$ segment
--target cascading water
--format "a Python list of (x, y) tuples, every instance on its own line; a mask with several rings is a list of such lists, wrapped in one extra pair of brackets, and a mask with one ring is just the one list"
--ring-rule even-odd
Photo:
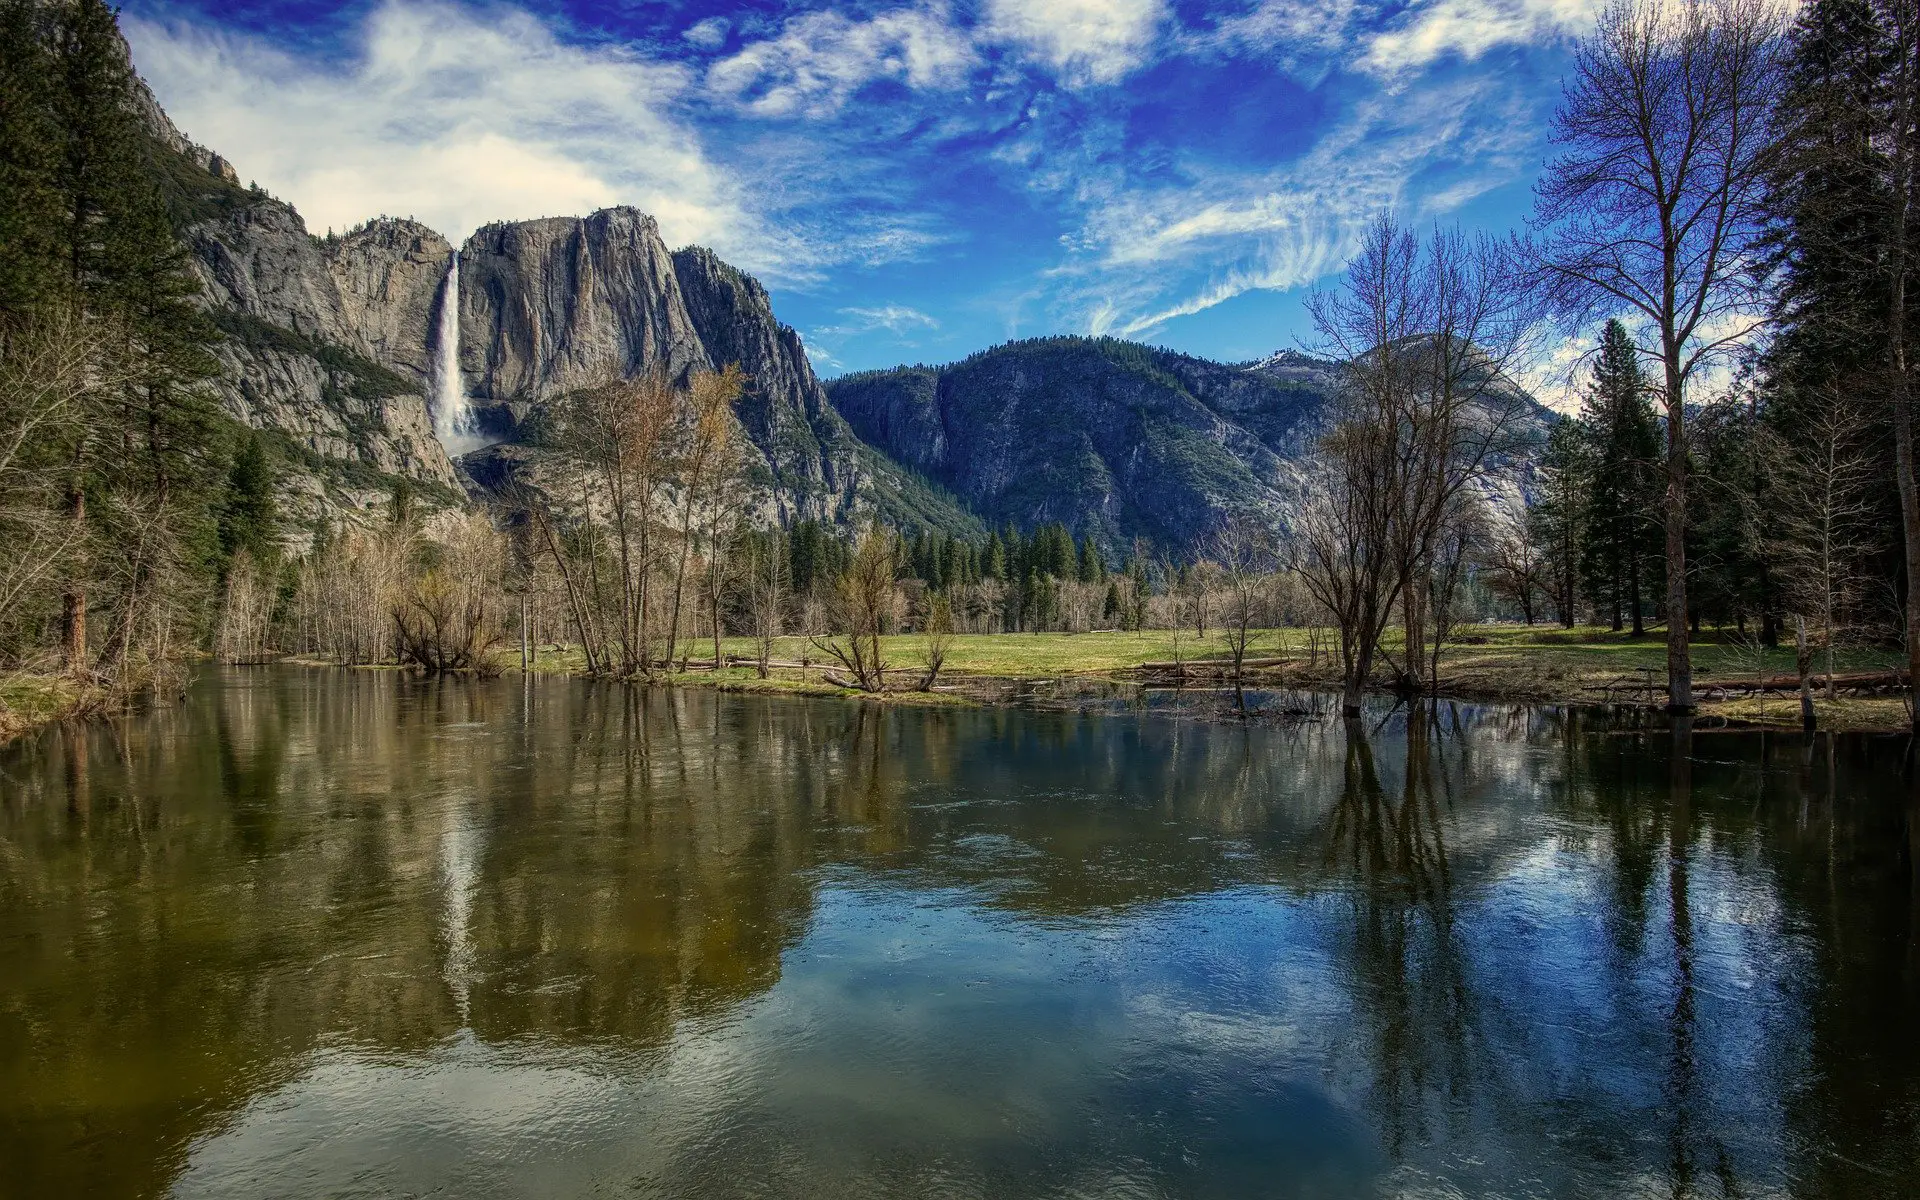
[(461, 374), (459, 357), (460, 259), (457, 249), (452, 255), (441, 298), (436, 347), (434, 425), (436, 436), (450, 452), (457, 453), (470, 448), (474, 442), (471, 412)]

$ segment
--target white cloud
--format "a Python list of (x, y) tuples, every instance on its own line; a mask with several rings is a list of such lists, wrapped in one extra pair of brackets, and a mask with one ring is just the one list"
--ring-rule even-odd
[(1025, 48), (1071, 84), (1112, 83), (1147, 61), (1160, 25), (1167, 15), (1162, 0), (988, 0), (986, 30), (990, 37)]
[[(1069, 243), (1087, 258), (1062, 270), (1084, 280), (1076, 289), (1083, 328), (1133, 337), (1256, 289), (1284, 290), (1303, 286), (1340, 269), (1369, 219), (1388, 209), (1413, 222), (1436, 217), (1460, 207), (1518, 171), (1531, 126), (1523, 106), (1476, 81), (1423, 89), (1414, 102), (1377, 96), (1359, 104), (1303, 155), (1279, 168), (1251, 176), (1194, 169), (1180, 187), (1141, 192), (1110, 183), (1093, 189), (1092, 215)], [(1213, 264), (1198, 283), (1169, 298), (1168, 280), (1190, 281), (1194, 264)], [(1456, 164), (1436, 174), (1435, 165)]]
[(122, 18), (139, 66), (174, 119), (192, 137), (231, 159), (240, 172), (296, 205), (312, 229), (343, 228), (380, 213), (414, 216), (456, 240), (486, 221), (575, 214), (616, 203), (632, 204), (656, 216), (670, 244), (705, 243), (741, 265), (777, 278), (802, 278), (817, 266), (816, 255), (753, 208), (738, 184), (709, 160), (694, 132), (675, 115), (675, 102), (693, 86), (685, 68), (646, 60), (620, 47), (564, 44), (537, 18), (507, 7), (477, 11), (430, 0), (388, 0), (370, 13), (353, 54), (336, 63), (294, 57), (259, 39), (198, 25)]
[(724, 44), (730, 28), (730, 22), (724, 17), (715, 16), (701, 20), (683, 32), (682, 36), (684, 40), (703, 49), (716, 50)]
[(1226, 54), (1275, 60), (1291, 72), (1311, 67), (1314, 75), (1324, 74), (1349, 48), (1357, 0), (1262, 0), (1250, 11), (1220, 18), (1211, 28), (1188, 36), (1187, 49), (1198, 54)]
[(877, 307), (852, 307), (840, 309), (841, 314), (857, 318), (867, 328), (883, 328), (896, 333), (915, 327), (930, 329), (939, 329), (939, 321), (927, 314), (908, 306), (896, 304), (888, 304)]
[(788, 21), (777, 36), (749, 44), (735, 54), (714, 64), (706, 76), (709, 88), (755, 114), (769, 117), (830, 115), (840, 110), (861, 86), (878, 79), (897, 79), (918, 90), (951, 87), (963, 81), (977, 59), (969, 37), (951, 25), (943, 8), (899, 9), (860, 22), (831, 11), (809, 13)]
[(1359, 64), (1362, 68), (1386, 76), (1424, 67), (1448, 55), (1474, 60), (1495, 46), (1544, 42), (1584, 33), (1594, 25), (1602, 5), (1600, 0), (1430, 0), (1413, 8), (1403, 22), (1372, 37)]

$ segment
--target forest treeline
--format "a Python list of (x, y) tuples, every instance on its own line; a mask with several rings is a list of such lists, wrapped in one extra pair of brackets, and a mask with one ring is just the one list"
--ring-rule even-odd
[(272, 484), (255, 437), (220, 411), (208, 390), (218, 333), (194, 302), (198, 289), (176, 229), (205, 198), (180, 187), (179, 155), (157, 142), (141, 114), (142, 94), (127, 58), (114, 10), (100, 0), (0, 0), (0, 548), (0, 659), (15, 668), (45, 666), (50, 658), (75, 679), (108, 694), (170, 684), (183, 657), (206, 646), (222, 581), (239, 558), (274, 560), (282, 553), (271, 531)]
[[(1224, 629), (1236, 665), (1261, 624), (1329, 627), (1350, 711), (1370, 684), (1438, 688), (1442, 649), (1462, 620), (1596, 622), (1668, 644), (1668, 704), (1694, 704), (1689, 634), (1711, 624), (1798, 647), (1803, 680), (1847, 644), (1900, 645), (1920, 665), (1920, 493), (1914, 471), (1912, 274), (1920, 246), (1920, 0), (1812, 0), (1790, 16), (1764, 0), (1616, 0), (1573, 55), (1529, 229), (1503, 237), (1411, 228), (1386, 213), (1368, 227), (1342, 280), (1310, 298), (1317, 353), (1346, 364), (1307, 499), (1277, 525), (1246, 511), (1198, 547), (1098, 547), (1058, 524), (978, 538), (793, 519), (753, 479), (731, 408), (750, 382), (735, 369), (607, 380), (549, 404), (531, 448), (485, 510), (426, 512), (399, 486), (388, 512), (297, 531), (276, 518), (273, 454), (208, 398), (218, 331), (199, 309), (177, 230), (205, 198), (182, 194), (171, 152), (152, 141), (111, 10), (94, 0), (0, 0), (0, 536), (0, 653), (11, 666), (51, 665), (103, 686), (146, 686), (194, 651), (241, 659), (290, 652), (445, 669), (493, 669), (510, 644), (576, 646), (592, 673), (637, 678), (722, 656), (721, 635), (751, 636), (766, 671), (774, 637), (798, 635), (854, 687), (896, 686), (880, 637), (911, 629), (929, 640), (919, 685), (931, 687), (949, 634), (1140, 627)], [(1552, 424), (1544, 447), (1519, 379), (1568, 338), (1584, 338), (1578, 414)]]

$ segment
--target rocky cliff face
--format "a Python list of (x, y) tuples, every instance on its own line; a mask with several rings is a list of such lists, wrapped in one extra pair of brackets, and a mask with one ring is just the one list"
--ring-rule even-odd
[(190, 225), (184, 235), (211, 315), (228, 336), (215, 352), (223, 370), (215, 385), (229, 413), (250, 426), (286, 435), (309, 470), (295, 486), (320, 507), (363, 507), (378, 502), (388, 486), (371, 474), (404, 477), (452, 488), (457, 484), (452, 464), (434, 435), (428, 407), (427, 312), (450, 251), (443, 238), (419, 227), (384, 221), (331, 242), (313, 239), (292, 207), (258, 195), (249, 202)]
[(1342, 366), (1296, 354), (1281, 354), (1258, 364), (1228, 365), (1117, 340), (1066, 337), (1013, 343), (941, 368), (907, 367), (844, 377), (828, 385), (831, 401), (864, 440), (932, 478), (991, 523), (1023, 526), (1058, 520), (1119, 552), (1138, 536), (1180, 552), (1192, 551), (1234, 512), (1248, 511), (1284, 530), (1307, 491), (1314, 448), (1327, 423)]
[(830, 385), (831, 400), (862, 438), (932, 477), (991, 522), (1028, 526), (1057, 520), (1118, 550), (1140, 536), (1169, 547), (1192, 548), (1233, 509), (1250, 508), (1280, 520), (1301, 494), (1296, 449), (1311, 440), (1323, 394), (1267, 375), (1108, 339), (1055, 338), (1011, 344), (943, 368), (908, 368), (846, 377)]
[(454, 467), (433, 434), (428, 408), (430, 311), (452, 249), (440, 235), (411, 222), (379, 220), (340, 238), (316, 239), (291, 205), (240, 185), (233, 165), (182, 135), (142, 86), (140, 105), (157, 144), (155, 162), (206, 311), (226, 336), (214, 351), (220, 371), (212, 386), (229, 415), (280, 440), (289, 467), (287, 505), (296, 518), (311, 522), (336, 511), (382, 504), (395, 478), (409, 478), (451, 498), (458, 493)]
[[(478, 402), (508, 411), (494, 426), (509, 432), (545, 404), (585, 386), (662, 367), (678, 383), (694, 371), (738, 364), (747, 376), (747, 390), (736, 412), (754, 457), (749, 472), (761, 514), (770, 520), (816, 519), (849, 523), (871, 516), (962, 531), (978, 528), (971, 516), (862, 444), (828, 401), (795, 331), (776, 320), (764, 287), (702, 247), (669, 252), (652, 218), (631, 208), (613, 208), (586, 217), (499, 224), (480, 229), (461, 249), (461, 359), (468, 386)], [(485, 462), (474, 462), (477, 474), (492, 475)]]
[(682, 302), (672, 260), (652, 218), (631, 209), (609, 209), (585, 218), (552, 219), (485, 226), (462, 247), (462, 363), (474, 395), (498, 402), (536, 403), (596, 383), (663, 364), (677, 378), (708, 361)]
[(416, 222), (382, 218), (322, 245), (328, 270), (337, 291), (351, 344), (374, 361), (402, 375), (426, 393), (433, 383), (434, 332), (442, 289), (448, 273), (452, 247), (442, 235)]

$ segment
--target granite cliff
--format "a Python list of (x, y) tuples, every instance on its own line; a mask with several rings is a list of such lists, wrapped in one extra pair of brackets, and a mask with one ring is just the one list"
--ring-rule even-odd
[[(1302, 495), (1342, 366), (1295, 354), (1234, 366), (1113, 339), (1062, 337), (1007, 344), (944, 367), (904, 367), (820, 382), (797, 333), (776, 318), (764, 287), (705, 248), (668, 249), (653, 218), (631, 208), (482, 227), (459, 248), (458, 330), (460, 380), (492, 445), (453, 461), (434, 433), (432, 405), (453, 247), (443, 235), (413, 221), (380, 218), (339, 236), (313, 237), (293, 207), (239, 181), (234, 165), (190, 141), (144, 96), (177, 223), (210, 316), (224, 332), (215, 387), (228, 413), (281, 445), (293, 514), (303, 519), (380, 505), (400, 479), (447, 504), (516, 476), (538, 480), (558, 466), (539, 443), (540, 414), (558, 398), (591, 383), (660, 368), (682, 382), (692, 372), (738, 362), (749, 382), (736, 412), (749, 454), (749, 510), (765, 522), (812, 518), (849, 526), (867, 519), (973, 535), (986, 524), (1062, 522), (1117, 552), (1137, 537), (1190, 552), (1233, 511), (1250, 510), (1283, 527)], [(1501, 486), (1520, 487), (1517, 465)]]
[[(1008, 343), (944, 367), (912, 366), (845, 376), (828, 385), (831, 400), (860, 437), (949, 490), (990, 524), (1026, 527), (1055, 520), (1120, 552), (1137, 537), (1184, 552), (1197, 546), (1232, 513), (1246, 510), (1283, 529), (1306, 491), (1316, 442), (1326, 427), (1343, 365), (1287, 351), (1256, 363), (1229, 365), (1111, 338), (1055, 337)], [(1522, 485), (1517, 464), (1502, 461), (1492, 491), (1512, 496)], [(1537, 430), (1551, 417), (1527, 399), (1525, 423)]]
[(969, 532), (979, 528), (972, 516), (860, 442), (827, 399), (796, 332), (776, 319), (763, 286), (702, 247), (669, 251), (652, 216), (622, 206), (575, 218), (494, 224), (478, 230), (461, 249), (460, 338), (462, 371), (485, 428), (506, 441), (506, 448), (473, 456), (468, 466), (475, 479), (492, 479), (505, 462), (538, 455), (512, 446), (523, 423), (557, 397), (609, 378), (662, 367), (678, 382), (697, 370), (740, 364), (749, 385), (735, 412), (752, 451), (749, 473), (757, 508), (766, 520), (816, 519), (849, 523), (871, 517)]

